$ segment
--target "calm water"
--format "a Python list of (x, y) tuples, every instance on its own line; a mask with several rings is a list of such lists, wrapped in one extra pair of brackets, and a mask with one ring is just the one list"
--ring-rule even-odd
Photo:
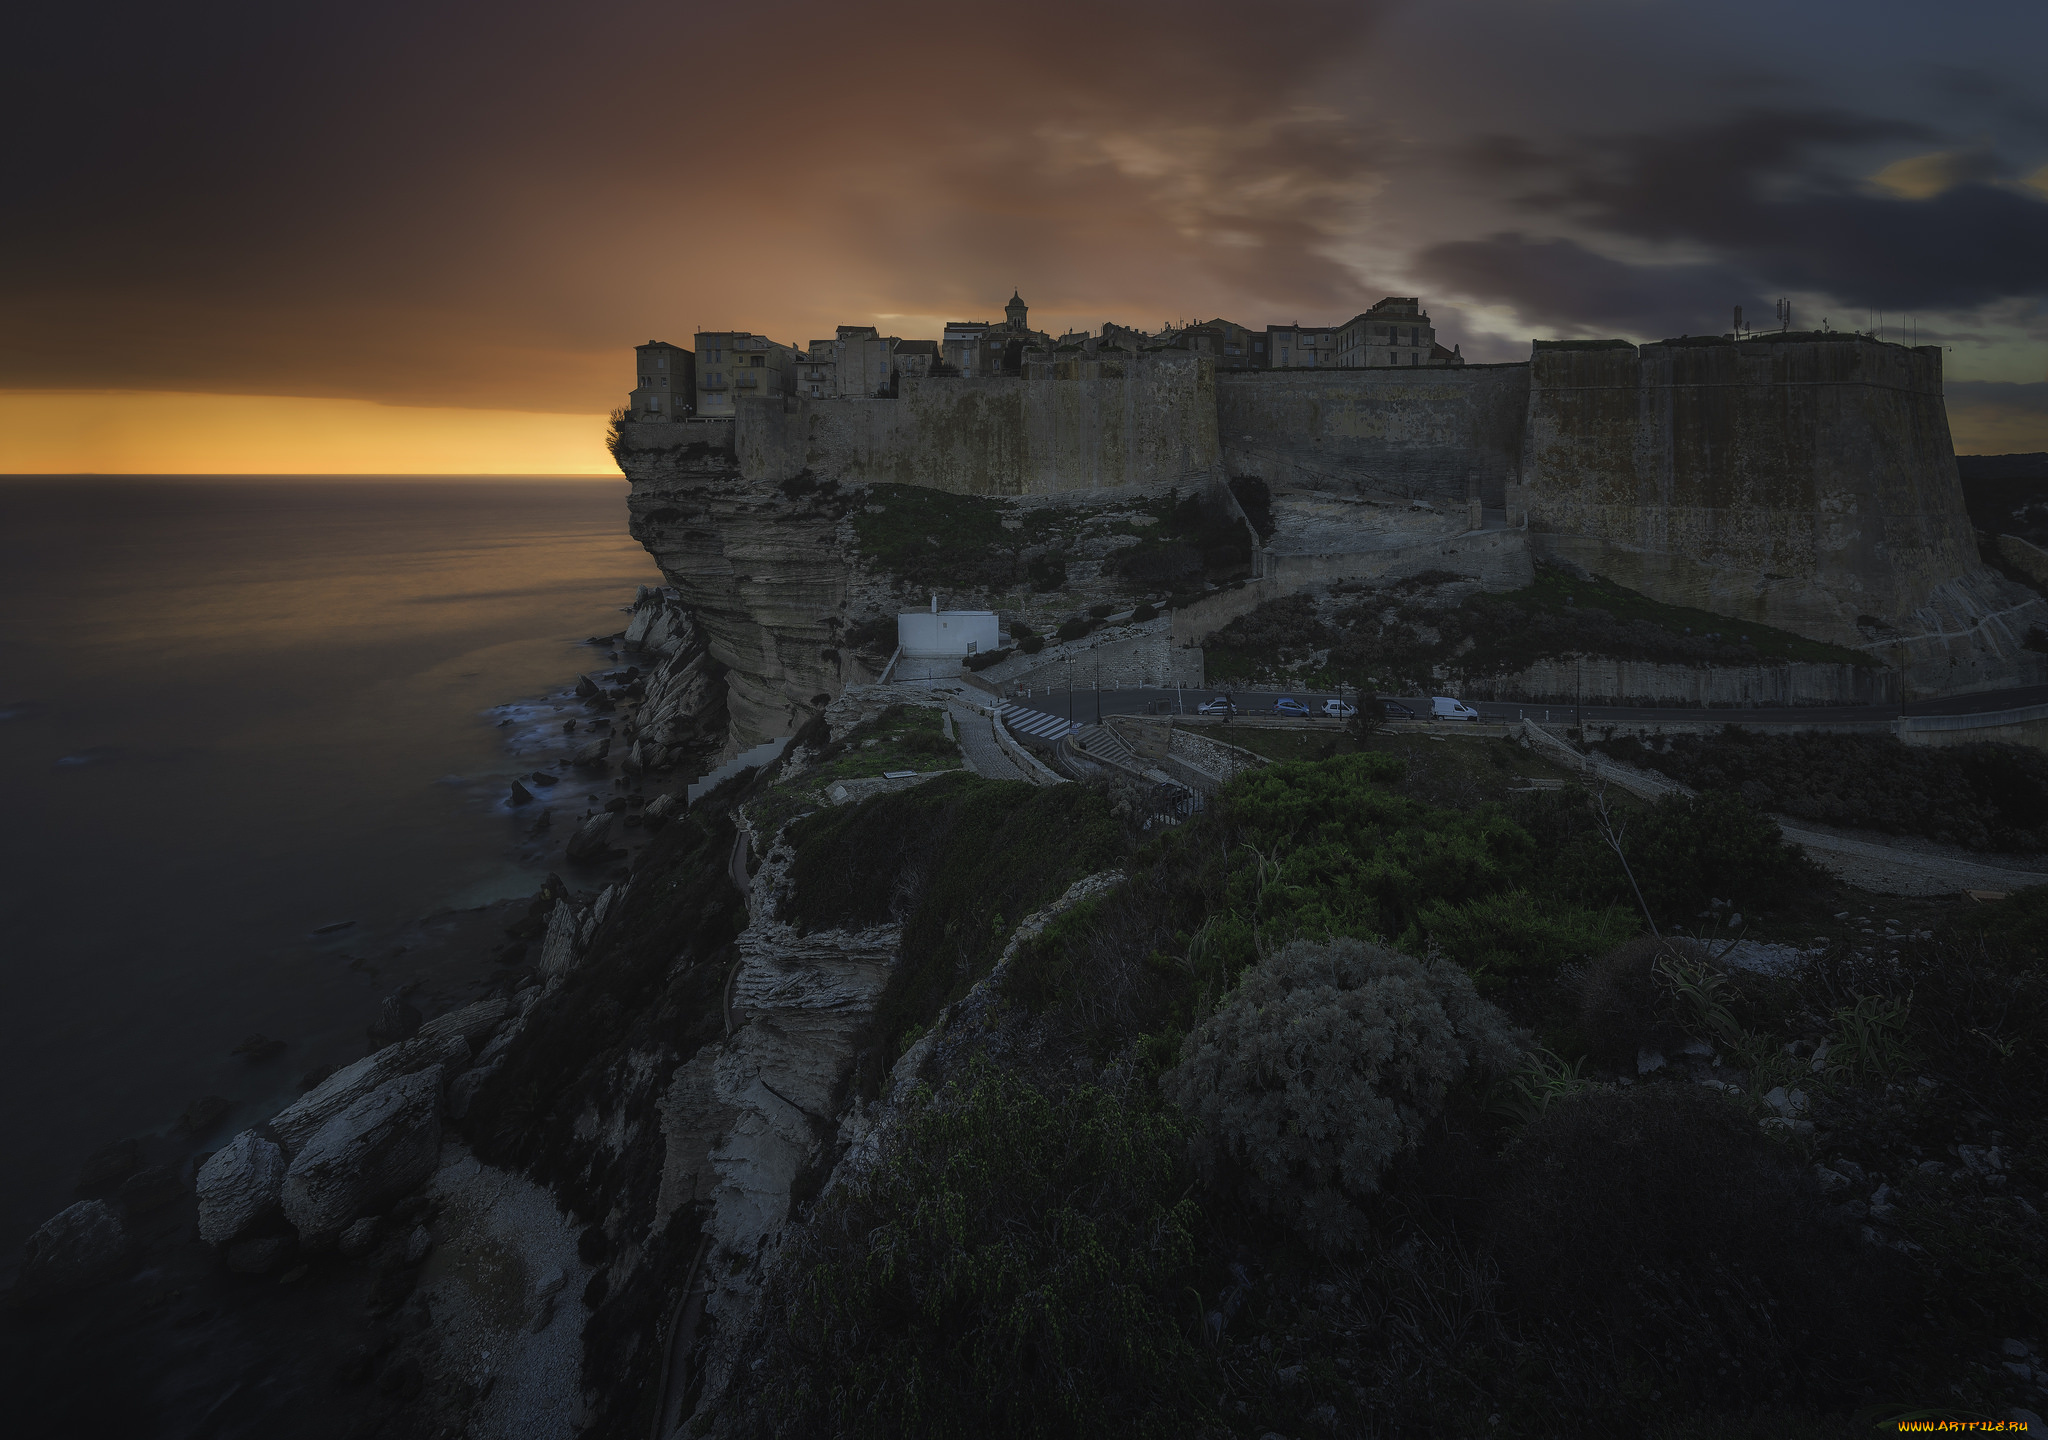
[[(620, 629), (635, 584), (659, 582), (650, 560), (625, 533), (624, 481), (0, 479), (0, 929), (0, 1156), (0, 1243), (7, 1249), (68, 1199), (81, 1159), (111, 1139), (166, 1131), (191, 1098), (215, 1093), (239, 1104), (213, 1143), (289, 1099), (303, 1070), (363, 1053), (363, 1028), (403, 973), (391, 962), (379, 978), (349, 966), (419, 916), (533, 891), (541, 859), (502, 800), (506, 777), (548, 762), (552, 716), (509, 701), (542, 698), (605, 659), (577, 641)], [(253, 1031), (290, 1042), (279, 1062), (253, 1066), (228, 1052)], [(318, 925), (356, 920), (339, 935), (311, 937)]]

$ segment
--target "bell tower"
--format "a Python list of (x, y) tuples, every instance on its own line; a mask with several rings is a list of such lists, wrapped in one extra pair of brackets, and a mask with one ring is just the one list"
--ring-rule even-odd
[(1008, 327), (1015, 332), (1026, 329), (1027, 306), (1021, 299), (1019, 294), (1014, 288), (1012, 299), (1007, 303), (1004, 310)]

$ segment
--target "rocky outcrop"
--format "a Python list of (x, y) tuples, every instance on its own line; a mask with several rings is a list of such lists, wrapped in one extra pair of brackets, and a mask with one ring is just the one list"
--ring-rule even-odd
[(308, 1140), (286, 1171), (280, 1198), (283, 1212), (309, 1246), (333, 1242), (350, 1223), (393, 1202), (425, 1182), (435, 1171), (440, 1146), (443, 1072), (437, 1065), (383, 1083), (333, 1118)]
[(113, 1278), (127, 1268), (134, 1254), (134, 1241), (118, 1213), (104, 1200), (93, 1199), (77, 1202), (46, 1221), (26, 1242), (24, 1261), (12, 1295), (16, 1302), (30, 1305)]
[(366, 1096), (392, 1080), (436, 1065), (446, 1074), (468, 1066), (471, 1057), (469, 1043), (459, 1034), (432, 1037), (422, 1036), (380, 1050), (336, 1072), (268, 1123), (288, 1158), (296, 1156), (324, 1126)]
[(251, 1131), (244, 1131), (205, 1161), (197, 1174), (198, 1228), (202, 1241), (219, 1248), (240, 1238), (277, 1209), (285, 1176), (286, 1160), (280, 1147)]

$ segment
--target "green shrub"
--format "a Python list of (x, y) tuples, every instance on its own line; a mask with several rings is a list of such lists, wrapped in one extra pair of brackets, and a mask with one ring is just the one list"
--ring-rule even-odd
[(1020, 641), (1032, 636), (1036, 633), (1028, 624), (1021, 620), (1010, 621), (1007, 629), (1012, 638)]
[(1885, 1313), (1880, 1264), (1858, 1246), (1855, 1232), (1828, 1217), (1817, 1182), (1790, 1148), (1765, 1138), (1745, 1110), (1717, 1093), (1693, 1085), (1648, 1083), (1621, 1089), (1598, 1087), (1550, 1106), (1510, 1145), (1490, 1227), (1509, 1302), (1531, 1320), (1622, 1339), (1625, 1350), (1607, 1363), (1661, 1388), (1668, 1400), (1688, 1394), (1725, 1403), (1777, 1398), (1792, 1381), (1820, 1400), (1847, 1374), (1875, 1374), (1874, 1355), (1858, 1365), (1856, 1351), (1875, 1351), (1881, 1338), (1866, 1321)]
[(1092, 627), (1086, 619), (1075, 617), (1064, 621), (1056, 630), (1057, 637), (1063, 641), (1073, 641), (1085, 637), (1090, 631)]
[(1185, 1295), (1195, 1250), (1196, 1205), (1188, 1196), (1184, 1138), (1173, 1120), (1092, 1085), (1052, 1094), (979, 1063), (961, 1086), (921, 1094), (875, 1166), (828, 1196), (790, 1246), (753, 1381), (753, 1434), (868, 1436), (1170, 1436), (1191, 1433), (1205, 1396)]
[(1017, 648), (1023, 653), (1028, 655), (1037, 654), (1043, 650), (1045, 643), (1044, 637), (1036, 634), (1030, 634), (1020, 639)]
[(1114, 612), (1116, 607), (1109, 603), (1099, 603), (1089, 607), (1087, 614), (1093, 619), (1099, 621), (1106, 619)]
[(1141, 603), (1133, 609), (1131, 618), (1134, 623), (1142, 623), (1157, 618), (1160, 612), (1156, 607), (1149, 603)]
[(1521, 1048), (1504, 1014), (1478, 996), (1464, 971), (1344, 938), (1320, 944), (1297, 941), (1251, 968), (1212, 1016), (1188, 1035), (1179, 1067), (1162, 1078), (1162, 1091), (1201, 1127), (1195, 1150), (1205, 1172), (1228, 1180), (1261, 1209), (1325, 1253), (1346, 1253), (1363, 1241), (1367, 1222), (1358, 1205), (1376, 1192), (1385, 1166), (1414, 1145), (1468, 1071), (1507, 1068)]
[(1548, 978), (1565, 965), (1607, 952), (1641, 930), (1641, 916), (1620, 904), (1597, 910), (1541, 898), (1519, 888), (1469, 899), (1461, 903), (1429, 902), (1419, 910), (1406, 944), (1425, 936), (1471, 970), (1482, 993), (1493, 993), (1508, 982), (1528, 978)]
[(1570, 987), (1581, 1035), (1595, 1058), (1626, 1071), (1634, 1066), (1640, 1049), (1670, 1050), (1685, 1044), (1687, 1033), (1656, 970), (1659, 962), (1674, 957), (1695, 966), (1705, 962), (1705, 950), (1687, 939), (1643, 935), (1619, 945), (1571, 975)]
[(1625, 761), (1658, 770), (1696, 790), (1735, 792), (1757, 807), (1822, 824), (1920, 836), (1974, 850), (2031, 853), (2048, 852), (2048, 755), (2025, 747), (1989, 742), (1938, 748), (1909, 747), (1890, 735), (1791, 734), (1765, 735), (1730, 726), (1711, 737), (1674, 736), (1668, 750), (1645, 746), (1631, 737), (1601, 747)]

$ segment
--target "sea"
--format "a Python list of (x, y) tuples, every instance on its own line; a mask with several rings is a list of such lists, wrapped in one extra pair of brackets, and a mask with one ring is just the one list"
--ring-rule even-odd
[[(141, 1136), (161, 1154), (216, 1145), (290, 1101), (307, 1073), (360, 1056), (384, 998), (405, 983), (455, 985), (474, 976), (411, 974), (408, 953), (428, 954), (435, 920), (536, 890), (549, 854), (535, 817), (550, 807), (566, 826), (588, 806), (564, 767), (576, 675), (612, 663), (586, 640), (622, 630), (636, 587), (661, 578), (626, 530), (625, 481), (608, 479), (185, 477), (0, 477), (0, 1097), (0, 1252), (8, 1252), (71, 1198), (81, 1165), (109, 1142)], [(537, 771), (562, 777), (531, 806), (510, 803), (510, 779)], [(219, 1108), (228, 1112), (188, 1138), (179, 1120)]]

